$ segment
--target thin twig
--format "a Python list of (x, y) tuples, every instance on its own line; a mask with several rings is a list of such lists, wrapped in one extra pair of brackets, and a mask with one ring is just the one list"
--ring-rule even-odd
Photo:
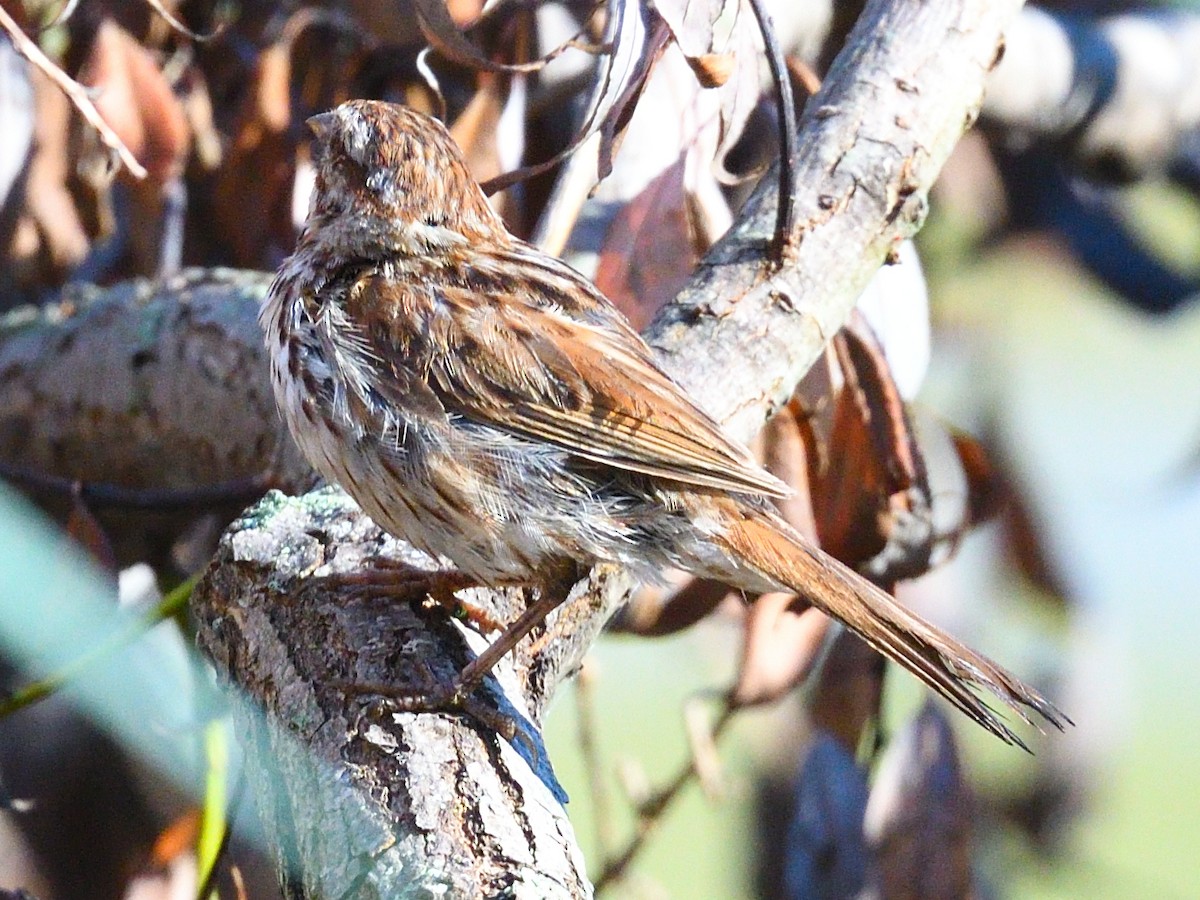
[[(603, 869), (593, 885), (596, 896), (623, 878), (630, 865), (644, 847), (647, 840), (658, 824), (667, 808), (698, 773), (697, 760), (693, 757), (664, 787), (649, 796), (639, 807), (636, 833), (620, 854), (606, 861)], [(740, 708), (733, 700), (731, 695), (727, 694), (712, 728), (712, 742), (716, 743)]]
[(86, 88), (70, 77), (41, 51), (35, 42), (29, 38), (4, 8), (0, 4), (0, 25), (8, 34), (17, 52), (46, 75), (70, 100), (83, 117), (96, 129), (105, 145), (115, 152), (131, 174), (138, 179), (144, 179), (148, 172), (137, 160), (122, 140), (103, 118), (89, 97)]
[(610, 798), (604, 775), (606, 767), (602, 760), (597, 738), (594, 683), (596, 678), (594, 661), (585, 658), (583, 665), (575, 681), (575, 694), (577, 713), (578, 743), (588, 777), (588, 784), (593, 820), (597, 838), (598, 858), (606, 860), (615, 844), (615, 825), (612, 818)]
[(822, 82), (820, 77), (806, 61), (796, 56), (788, 56), (786, 61), (789, 73), (792, 79), (800, 84), (810, 97), (815, 95), (820, 89)]
[(50, 23), (48, 27), (54, 27), (63, 25), (68, 21), (75, 11), (80, 0), (69, 0), (56, 15)]
[(145, 2), (167, 22), (170, 27), (189, 38), (198, 42), (205, 42), (210, 40), (223, 30), (224, 23), (219, 23), (212, 31), (207, 34), (198, 33), (192, 30), (179, 19), (166, 9), (160, 0), (145, 0)]
[(748, 0), (759, 26), (769, 67), (776, 86), (777, 111), (780, 124), (781, 158), (776, 230), (772, 246), (775, 262), (782, 267), (792, 254), (794, 242), (795, 156), (798, 142), (794, 100), (785, 57), (777, 38), (772, 20), (764, 5), (764, 0)]
[(277, 484), (272, 473), (260, 473), (242, 478), (188, 488), (133, 488), (104, 483), (92, 483), (30, 470), (0, 461), (0, 478), (33, 492), (78, 497), (90, 507), (159, 512), (170, 512), (211, 509), (216, 506), (237, 503), (249, 505)]
[(596, 185), (596, 173), (601, 137), (600, 133), (595, 133), (581, 143), (567, 162), (555, 183), (551, 195), (531, 237), (531, 241), (544, 252), (553, 255), (560, 255), (565, 247), (585, 202)]

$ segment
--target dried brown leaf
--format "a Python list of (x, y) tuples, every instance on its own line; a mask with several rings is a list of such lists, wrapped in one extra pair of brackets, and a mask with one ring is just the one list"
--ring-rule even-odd
[(575, 151), (594, 134), (600, 135), (596, 180), (604, 179), (611, 171), (613, 154), (642, 89), (666, 46), (668, 32), (662, 20), (650, 9), (633, 0), (613, 0), (608, 7), (604, 44), (607, 49), (584, 122), (568, 146), (548, 160), (506, 174), (486, 183), (483, 188), (490, 194), (549, 170)]
[(181, 173), (190, 147), (190, 131), (186, 115), (150, 52), (112, 19), (106, 18), (99, 26), (80, 74), (80, 81), (94, 91), (96, 108), (156, 183), (161, 184)]
[[(503, 171), (517, 167), (524, 155), (527, 89), (523, 76), (489, 72), (474, 72), (476, 89), (470, 101), (450, 127), (451, 134), (463, 149), (475, 180), (483, 182), (498, 177)], [(497, 39), (502, 46), (506, 59), (518, 61), (527, 60), (535, 40), (536, 21), (531, 13), (510, 18), (500, 24), (501, 31)], [(507, 192), (492, 196), (493, 205), (514, 231), (518, 226), (514, 192)]]
[(843, 561), (857, 567), (884, 553), (888, 572), (912, 577), (928, 569), (932, 539), (926, 470), (905, 405), (892, 378), (885, 355), (863, 320), (858, 317), (835, 338), (834, 346), (844, 383), (834, 397), (833, 417), (827, 438), (828, 450), (819, 456), (822, 464), (813, 468), (814, 505), (822, 547)]
[(654, 0), (654, 7), (670, 28), (675, 41), (686, 56), (694, 60), (712, 52), (715, 40), (714, 31), (716, 23), (720, 20), (726, 6), (726, 0)]
[(805, 99), (816, 95), (821, 86), (821, 80), (819, 76), (807, 61), (796, 56), (789, 56), (786, 60), (789, 76), (792, 80), (794, 89), (797, 97), (798, 115)]
[(665, 575), (665, 584), (643, 585), (614, 619), (611, 626), (614, 630), (649, 637), (673, 634), (685, 629), (711, 614), (730, 593), (729, 587), (719, 582), (698, 578), (679, 571)]
[(717, 153), (717, 161), (723, 164), (725, 157), (740, 139), (747, 123), (759, 101), (762, 91), (759, 69), (760, 51), (757, 24), (744, 0), (739, 1), (737, 18), (724, 51), (733, 56), (737, 62), (737, 69), (720, 89), (721, 105), (721, 137)]
[(690, 233), (684, 184), (685, 158), (681, 155), (678, 161), (660, 174), (631, 202), (623, 207), (610, 224), (600, 255), (595, 281), (598, 287), (630, 320), (639, 331), (648, 324), (660, 307), (673, 297), (686, 283), (698, 260)]
[(274, 268), (294, 242), (293, 201), (302, 130), (292, 126), (307, 116), (332, 107), (348, 96), (351, 84), (374, 40), (347, 16), (312, 8), (299, 10), (288, 21), (278, 42), (261, 51), (252, 76), (253, 86), (237, 116), (232, 142), (214, 187), (214, 213), (218, 231), (235, 264), (246, 267)]
[(71, 101), (74, 106), (99, 135), (102, 141), (136, 178), (144, 178), (146, 174), (144, 169), (98, 111), (85, 88), (62, 71), (21, 28), (17, 21), (0, 2), (0, 27), (8, 36), (17, 52), (26, 59), (62, 91)]
[(753, 445), (765, 468), (793, 489), (792, 495), (775, 501), (779, 512), (790, 525), (815, 544), (818, 539), (817, 530), (810, 490), (808, 454), (808, 424), (798, 404), (790, 403), (779, 411), (764, 427)]
[[(291, 47), (281, 42), (266, 49), (260, 55), (253, 76), (253, 88), (238, 117), (233, 139), (214, 185), (214, 223), (236, 265), (246, 267), (265, 267), (291, 243), (293, 227), (291, 205), (296, 151), (295, 140), (289, 133), (291, 117), (290, 85), (291, 71)], [(255, 216), (245, 215), (247, 209), (255, 210)]]
[(463, 150), (472, 174), (477, 181), (484, 181), (497, 176), (501, 172), (500, 151), (497, 139), (497, 132), (507, 92), (505, 84), (494, 73), (482, 73), (479, 88), (451, 126), (450, 131), (456, 142)]
[(750, 116), (757, 104), (762, 91), (759, 72), (760, 56), (760, 39), (757, 22), (745, 0), (655, 0), (655, 7), (666, 22), (701, 85), (719, 91), (721, 114), (721, 134), (717, 154), (717, 163), (723, 163), (724, 158), (740, 138)]
[(460, 16), (470, 9), (470, 4), (454, 3), (455, 13), (449, 9), (445, 0), (411, 0), (417, 13), (422, 32), (432, 47), (449, 60), (482, 71), (501, 73), (525, 73), (538, 71), (550, 61), (570, 47), (572, 43), (565, 44), (540, 59), (519, 63), (502, 63), (492, 59), (466, 37), (460, 30), (460, 22), (456, 20), (455, 11)]
[[(863, 420), (861, 407), (854, 401), (851, 390), (841, 389), (834, 394), (832, 421), (824, 453), (811, 452), (809, 458), (814, 460), (812, 487), (814, 513), (822, 549), (853, 567), (880, 553), (886, 541), (881, 517), (889, 496), (869, 429)], [(817, 468), (817, 458), (824, 463)]]
[(707, 53), (696, 57), (687, 57), (688, 63), (703, 88), (709, 89), (721, 87), (727, 83), (737, 69), (737, 61), (735, 55), (731, 53)]
[(733, 694), (733, 701), (740, 706), (770, 703), (779, 700), (808, 677), (816, 663), (832, 622), (824, 613), (812, 608), (796, 609), (795, 596), (789, 593), (772, 593), (758, 597), (752, 605), (745, 624), (743, 653)]
[(831, 734), (852, 754), (856, 751), (869, 724), (878, 717), (886, 660), (851, 632), (841, 631), (824, 657), (817, 683), (811, 695), (810, 714), (814, 724)]
[(1006, 495), (1005, 480), (982, 443), (966, 433), (956, 430), (951, 430), (950, 436), (967, 480), (967, 503), (969, 514), (968, 524), (977, 524), (985, 522), (999, 514)]
[(1044, 526), (1030, 505), (1030, 501), (1021, 491), (1014, 489), (1009, 492), (1005, 505), (1002, 523), (1006, 554), (1017, 570), (1035, 586), (1045, 598), (1053, 598), (1068, 606), (1073, 593), (1068, 584), (1061, 566), (1048, 546)]

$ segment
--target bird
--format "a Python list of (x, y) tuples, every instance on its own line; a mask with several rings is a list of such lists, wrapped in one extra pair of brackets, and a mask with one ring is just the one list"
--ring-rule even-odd
[(468, 170), (463, 154), (441, 122), (401, 105), (353, 99), (310, 119), (316, 175), (309, 211), (294, 252), (282, 263), (260, 310), (278, 409), (301, 450), (319, 472), (342, 487), (381, 528), (417, 548), (452, 563), (465, 584), (537, 586), (537, 598), (461, 673), (448, 698), (463, 700), (494, 664), (563, 600), (580, 573), (597, 564), (618, 564), (647, 579), (671, 567), (716, 580), (749, 594), (787, 591), (838, 620), (1001, 740), (1026, 746), (988, 699), (997, 700), (1028, 724), (1036, 716), (1061, 729), (1069, 720), (1035, 689), (930, 623), (801, 536), (775, 511), (771, 501), (790, 492), (660, 367), (647, 343), (590, 281), (570, 266), (511, 235)]

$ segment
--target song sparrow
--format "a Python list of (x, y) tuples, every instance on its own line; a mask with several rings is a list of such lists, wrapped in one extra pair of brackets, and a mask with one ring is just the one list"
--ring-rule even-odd
[(1026, 707), (1059, 727), (1065, 719), (1046, 699), (1002, 669), (928, 623), (802, 538), (772, 510), (768, 499), (788, 492), (660, 369), (647, 345), (591, 283), (568, 266), (510, 235), (467, 170), (461, 151), (441, 124), (414, 111), (381, 102), (353, 101), (308, 120), (315, 133), (316, 185), (307, 222), (294, 254), (283, 263), (262, 310), (278, 404), (297, 442), (317, 469), (340, 484), (380, 526), (424, 551), (449, 558), (467, 577), (483, 585), (542, 584), (539, 598), (460, 678), (458, 699), (564, 596), (564, 577), (589, 564), (614, 561), (648, 575), (667, 567), (681, 568), (753, 593), (788, 590), (833, 616), (932, 687), (970, 717), (1006, 741), (1020, 740), (971, 688), (987, 689), (1026, 720)]

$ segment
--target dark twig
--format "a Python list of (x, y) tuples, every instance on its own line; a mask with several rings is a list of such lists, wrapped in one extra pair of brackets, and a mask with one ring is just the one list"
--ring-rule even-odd
[(24, 469), (5, 462), (0, 462), (0, 478), (34, 492), (78, 497), (91, 508), (106, 508), (160, 512), (172, 512), (210, 509), (216, 506), (237, 503), (247, 505), (257, 500), (277, 483), (271, 473), (260, 473), (243, 478), (188, 488), (132, 488), (103, 483), (88, 483), (73, 479)]
[(769, 67), (776, 86), (777, 111), (780, 125), (781, 157), (776, 231), (772, 247), (775, 263), (781, 267), (792, 254), (794, 238), (795, 158), (798, 141), (794, 99), (785, 56), (779, 43), (772, 20), (762, 0), (748, 0), (759, 26)]

